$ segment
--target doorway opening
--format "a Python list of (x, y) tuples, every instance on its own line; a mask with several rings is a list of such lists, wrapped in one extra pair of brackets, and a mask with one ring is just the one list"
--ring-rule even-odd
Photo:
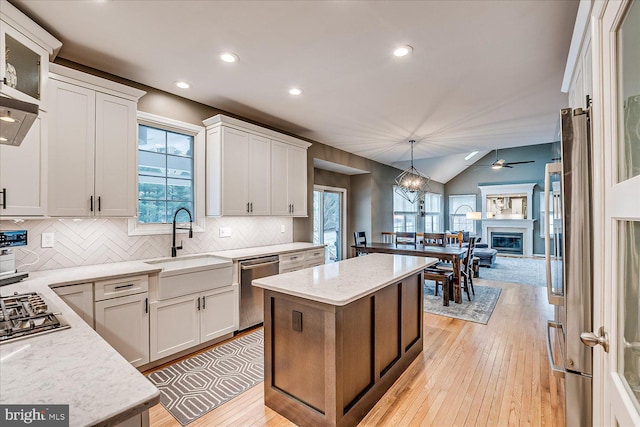
[(346, 238), (346, 189), (326, 186), (314, 185), (313, 204), (313, 244), (325, 244), (325, 263), (336, 262), (345, 258)]

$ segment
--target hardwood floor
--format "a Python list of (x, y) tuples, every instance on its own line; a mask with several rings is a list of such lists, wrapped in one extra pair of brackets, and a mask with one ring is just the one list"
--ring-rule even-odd
[[(546, 354), (546, 320), (553, 318), (553, 308), (547, 304), (546, 288), (478, 280), (474, 284), (501, 287), (503, 291), (489, 323), (484, 325), (424, 313), (424, 351), (412, 364), (361, 422), (361, 426), (497, 426), (525, 425), (564, 426), (564, 383), (551, 375)], [(260, 384), (195, 421), (189, 426), (288, 426), (294, 424), (263, 405), (263, 385)], [(176, 426), (180, 424), (159, 404), (150, 410), (150, 422), (153, 427)]]

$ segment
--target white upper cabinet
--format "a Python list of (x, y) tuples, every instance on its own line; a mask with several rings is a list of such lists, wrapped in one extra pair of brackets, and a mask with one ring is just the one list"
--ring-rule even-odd
[(0, 145), (0, 217), (43, 216), (47, 214), (47, 124), (48, 120), (47, 114), (41, 111), (20, 146), (6, 145)]
[(49, 61), (54, 59), (63, 44), (38, 26), (25, 15), (5, 0), (0, 0), (0, 50), (3, 54), (3, 59), (0, 63), (0, 93), (8, 97), (37, 104), (41, 110), (47, 111), (45, 93)]
[(3, 58), (0, 62), (0, 95), (37, 104), (40, 110), (37, 118), (19, 146), (0, 144), (0, 218), (15, 217), (45, 216), (47, 212), (47, 195), (48, 125), (46, 88), (48, 80), (48, 67), (61, 47), (61, 42), (42, 29), (16, 8), (5, 0), (0, 0), (0, 50), (3, 54)]
[(272, 211), (273, 215), (288, 216), (307, 216), (307, 161), (306, 150), (298, 147), (276, 141), (272, 141), (272, 153), (271, 166), (273, 173), (272, 180), (271, 193)]
[(49, 215), (65, 217), (86, 217), (95, 216), (118, 217), (135, 217), (137, 201), (136, 195), (137, 101), (145, 92), (53, 64), (51, 68), (49, 97), (51, 106), (49, 130)]
[(236, 129), (222, 126), (221, 133), (211, 132), (211, 149), (220, 151), (222, 160), (221, 177), (222, 201), (222, 215), (270, 215), (270, 201), (268, 196), (269, 186), (269, 169), (270, 143), (268, 139)]
[[(219, 216), (276, 215), (290, 216), (295, 215), (306, 215), (307, 175), (306, 161), (307, 149), (310, 144), (270, 130), (221, 115), (217, 115), (203, 122), (207, 127), (207, 215)], [(298, 209), (292, 208), (295, 203)]]

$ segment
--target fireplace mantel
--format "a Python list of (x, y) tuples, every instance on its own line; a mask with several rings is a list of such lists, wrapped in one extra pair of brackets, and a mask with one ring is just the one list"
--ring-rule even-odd
[[(533, 256), (533, 232), (535, 220), (533, 217), (533, 191), (536, 183), (523, 183), (521, 184), (488, 185), (478, 186), (481, 192), (482, 208), (482, 241), (487, 243), (491, 248), (491, 232), (516, 232), (523, 233), (523, 256)], [(509, 194), (520, 195), (526, 194), (527, 200), (526, 219), (487, 218), (487, 196), (496, 195), (511, 195)]]
[(491, 232), (519, 232), (523, 233), (524, 242), (523, 243), (523, 256), (533, 256), (533, 232), (534, 224), (536, 220), (532, 219), (482, 219), (482, 241), (487, 243), (491, 248)]

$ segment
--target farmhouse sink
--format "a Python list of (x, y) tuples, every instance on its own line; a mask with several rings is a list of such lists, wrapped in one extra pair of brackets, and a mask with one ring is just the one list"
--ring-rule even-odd
[(162, 300), (209, 290), (230, 285), (232, 284), (232, 261), (209, 255), (200, 256), (171, 258), (147, 261), (147, 264), (161, 267), (162, 271), (159, 274), (157, 293), (158, 300)]

